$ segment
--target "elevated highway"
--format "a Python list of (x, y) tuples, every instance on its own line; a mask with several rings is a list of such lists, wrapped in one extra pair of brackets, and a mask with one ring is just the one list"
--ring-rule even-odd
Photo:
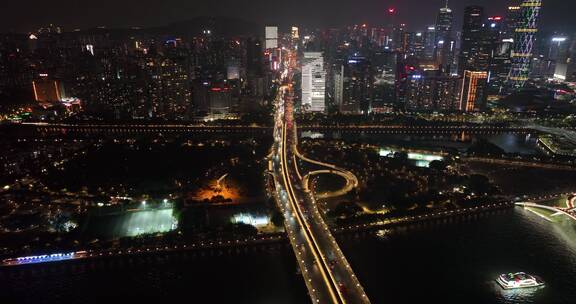
[(311, 193), (305, 191), (296, 159), (297, 153), (296, 126), (293, 118), (292, 87), (291, 71), (294, 64), (292, 56), (288, 56), (287, 69), (282, 80), (284, 84), (277, 95), (274, 135), (274, 140), (269, 168), (271, 168), (275, 183), (277, 202), (284, 216), (284, 221), (291, 245), (295, 253), (312, 301), (316, 303), (370, 303), (368, 298), (320, 213), (315, 200)]

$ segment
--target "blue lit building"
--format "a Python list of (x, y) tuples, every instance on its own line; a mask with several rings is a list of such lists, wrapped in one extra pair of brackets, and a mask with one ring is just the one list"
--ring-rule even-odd
[(524, 0), (520, 5), (520, 10), (519, 19), (516, 25), (514, 37), (514, 47), (511, 56), (512, 64), (507, 83), (508, 89), (513, 90), (523, 88), (528, 79), (530, 71), (530, 66), (533, 55), (533, 51), (536, 40), (536, 35), (538, 31), (538, 23), (542, 4), (542, 0)]

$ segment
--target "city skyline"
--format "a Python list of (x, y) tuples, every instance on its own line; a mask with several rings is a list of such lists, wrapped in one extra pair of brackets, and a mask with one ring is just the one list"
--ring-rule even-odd
[[(176, 0), (164, 1), (140, 1), (128, 0), (120, 3), (108, 0), (80, 5), (73, 1), (64, 0), (57, 7), (46, 2), (34, 3), (34, 9), (29, 9), (29, 3), (9, 2), (0, 4), (0, 32), (32, 32), (43, 25), (52, 24), (61, 26), (67, 31), (95, 28), (101, 26), (112, 28), (147, 27), (165, 26), (174, 23), (204, 16), (219, 17), (232, 17), (259, 25), (268, 24), (278, 24), (284, 28), (293, 25), (327, 27), (366, 23), (377, 26), (387, 24), (388, 8), (396, 9), (396, 23), (406, 23), (410, 30), (420, 30), (435, 22), (437, 10), (445, 5), (445, 0), (426, 1), (419, 4), (416, 0), (402, 1), (395, 0), (371, 1), (320, 1), (295, 1), (273, 5), (261, 0), (253, 1), (248, 5), (237, 1), (225, 0), (215, 3), (189, 3)], [(571, 12), (576, 10), (576, 2), (566, 2), (559, 0), (549, 0), (544, 3), (542, 14), (542, 31), (569, 31), (576, 30), (576, 24), (571, 17)], [(477, 5), (485, 7), (487, 15), (505, 15), (508, 2), (497, 0), (466, 0), (464, 1), (449, 1), (449, 7), (455, 11), (455, 30), (460, 31), (462, 24), (462, 15), (466, 6)], [(27, 12), (24, 16), (10, 13), (16, 11)], [(283, 14), (274, 14), (275, 9), (281, 10)], [(411, 11), (416, 3), (418, 7), (418, 11)]]
[[(0, 303), (100, 303), (113, 300), (213, 303), (273, 303), (368, 304), (373, 303), (572, 304), (576, 298), (576, 272), (576, 242), (576, 29), (571, 18), (576, 4), (563, 5), (559, 0), (424, 0), (248, 2), (118, 1), (106, 0), (81, 4), (65, 0), (56, 3), (39, 2), (24, 16), (22, 4), (11, 2), (0, 6), (18, 17), (0, 16), (0, 206), (0, 287)], [(12, 34), (1, 23), (28, 29)]]

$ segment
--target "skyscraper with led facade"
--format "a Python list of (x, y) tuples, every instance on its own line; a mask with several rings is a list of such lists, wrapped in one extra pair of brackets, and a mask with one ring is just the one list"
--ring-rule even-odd
[(524, 87), (529, 76), (530, 70), (530, 65), (533, 54), (534, 45), (536, 40), (536, 35), (538, 31), (538, 23), (543, 0), (524, 0), (520, 5), (520, 12), (516, 24), (514, 36), (514, 47), (511, 55), (512, 63), (507, 83), (508, 89), (514, 90)]
[(465, 70), (462, 79), (461, 91), (460, 95), (459, 110), (465, 112), (470, 112), (479, 111), (483, 109), (485, 105), (487, 95), (486, 94), (486, 84), (488, 77), (488, 73), (485, 71), (471, 71)]

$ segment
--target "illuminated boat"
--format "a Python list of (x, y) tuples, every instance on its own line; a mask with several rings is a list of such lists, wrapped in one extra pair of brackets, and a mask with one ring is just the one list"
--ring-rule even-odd
[(87, 251), (75, 251), (77, 252), (62, 253), (58, 253), (46, 255), (29, 256), (13, 258), (9, 259), (4, 259), (2, 265), (5, 266), (12, 266), (30, 264), (53, 262), (83, 258), (87, 256)]
[(544, 283), (539, 277), (527, 274), (523, 272), (519, 272), (516, 273), (501, 274), (496, 280), (502, 288), (507, 289), (527, 288), (532, 287), (536, 287), (543, 286)]

